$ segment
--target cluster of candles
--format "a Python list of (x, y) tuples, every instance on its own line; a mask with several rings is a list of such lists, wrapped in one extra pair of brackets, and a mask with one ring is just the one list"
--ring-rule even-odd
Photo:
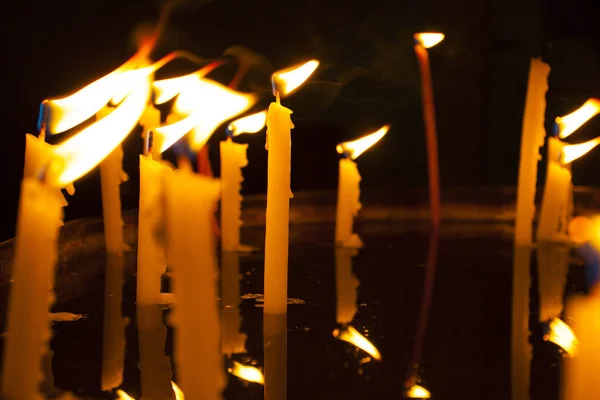
[[(186, 76), (154, 81), (154, 72), (179, 55), (175, 52), (154, 63), (149, 60), (149, 49), (143, 46), (131, 59), (116, 70), (67, 97), (43, 101), (38, 136), (27, 134), (24, 174), (21, 188), (4, 354), (1, 396), (7, 400), (44, 398), (39, 391), (41, 361), (47, 352), (51, 335), (49, 310), (54, 301), (54, 275), (59, 253), (58, 240), (66, 200), (61, 189), (74, 194), (73, 183), (99, 165), (101, 180), (105, 247), (107, 252), (104, 354), (123, 352), (124, 343), (116, 337), (126, 322), (109, 310), (120, 310), (125, 246), (119, 186), (128, 177), (122, 170), (122, 142), (138, 124), (143, 127), (144, 153), (139, 157), (140, 185), (137, 261), (137, 299), (139, 332), (154, 332), (151, 343), (140, 343), (141, 358), (150, 357), (158, 370), (162, 366), (164, 333), (155, 307), (164, 301), (160, 281), (168, 266), (172, 269), (174, 308), (170, 322), (175, 328), (175, 354), (181, 391), (189, 399), (219, 399), (225, 384), (222, 354), (244, 353), (245, 336), (239, 332), (239, 253), (252, 250), (240, 243), (242, 168), (247, 165), (246, 145), (233, 142), (239, 134), (259, 132), (266, 125), (268, 156), (264, 288), (265, 337), (277, 338), (286, 333), (289, 221), (292, 112), (279, 101), (299, 88), (320, 65), (316, 59), (272, 74), (274, 102), (265, 110), (233, 120), (251, 109), (258, 101), (256, 94), (240, 92), (205, 77), (217, 65), (213, 63)], [(353, 160), (384, 137), (391, 127), (387, 125), (359, 139), (339, 144), (339, 186), (335, 233), (339, 323), (344, 326), (333, 335), (354, 344), (379, 359), (379, 351), (363, 336), (349, 325), (356, 312), (356, 279), (352, 273), (352, 258), (363, 244), (353, 229), (353, 220), (360, 207), (360, 174)], [(195, 173), (188, 158), (180, 155), (176, 167), (161, 159), (161, 154), (185, 137), (190, 150), (199, 151), (218, 127), (227, 122), (227, 138), (220, 143), (221, 170), (219, 179)], [(220, 216), (222, 303), (229, 305), (221, 313), (214, 300), (218, 297), (219, 270), (217, 265), (214, 216), (220, 196)], [(122, 383), (122, 363), (103, 365), (102, 389), (115, 389)], [(427, 49), (443, 39), (441, 34), (416, 34), (419, 60), (428, 73)], [(46, 135), (57, 135), (76, 128), (95, 117), (94, 121), (55, 146), (46, 142)], [(430, 81), (423, 83), (430, 97), (426, 112), (431, 123), (427, 131), (435, 138)], [(174, 99), (171, 113), (162, 124), (160, 111), (155, 106)], [(274, 367), (265, 350), (265, 374), (276, 375), (286, 365)], [(431, 159), (437, 177), (437, 147)], [(146, 386), (158, 390), (146, 374)], [(418, 395), (426, 390), (415, 386)], [(228, 332), (220, 337), (222, 326)]]
[[(529, 339), (529, 293), (531, 282), (529, 275), (533, 248), (537, 250), (537, 268), (540, 300), (539, 321), (547, 326), (544, 338), (559, 345), (567, 357), (563, 374), (562, 398), (572, 400), (600, 398), (600, 386), (594, 381), (600, 370), (600, 293), (596, 283), (592, 281), (589, 296), (575, 296), (563, 307), (564, 288), (567, 276), (571, 248), (589, 248), (597, 256), (600, 252), (600, 219), (583, 216), (573, 217), (573, 191), (571, 163), (586, 154), (600, 143), (600, 137), (583, 143), (569, 144), (563, 141), (600, 112), (600, 100), (590, 98), (580, 108), (565, 116), (556, 118), (554, 130), (547, 140), (544, 125), (546, 106), (546, 96), (550, 67), (539, 59), (531, 59), (522, 133), (515, 230), (515, 247), (513, 271), (512, 374), (512, 399), (529, 399), (529, 380), (532, 355)], [(547, 143), (547, 164), (545, 184), (534, 238), (533, 222), (535, 211), (535, 200), (538, 163), (540, 159), (540, 148)], [(568, 324), (559, 319), (564, 312), (567, 317)]]

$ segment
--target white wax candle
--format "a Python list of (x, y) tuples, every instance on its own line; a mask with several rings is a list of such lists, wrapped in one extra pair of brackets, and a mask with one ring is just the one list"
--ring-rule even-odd
[(175, 330), (174, 344), (175, 348), (175, 360), (178, 370), (180, 386), (186, 397), (192, 399), (215, 400), (221, 399), (225, 383), (221, 345), (219, 309), (217, 299), (218, 272), (215, 257), (215, 244), (212, 223), (220, 188), (220, 181), (195, 174), (190, 170), (175, 170), (164, 181), (167, 218), (167, 261), (174, 271), (173, 292), (176, 299), (172, 319)]
[(160, 242), (158, 237), (163, 221), (163, 192), (162, 187), (163, 175), (170, 172), (171, 168), (164, 164), (145, 156), (140, 156), (140, 187), (138, 231), (137, 274), (137, 304), (159, 304), (161, 278), (166, 268), (166, 262), (164, 244)]
[(239, 253), (235, 251), (222, 252), (221, 258), (222, 264), (221, 272), (222, 282), (221, 302), (222, 308), (222, 353), (228, 355), (246, 353), (245, 344), (247, 336), (240, 332), (241, 324), (242, 320), (239, 306), (240, 302), (240, 288)]
[(122, 291), (124, 279), (123, 275), (124, 261), (123, 256), (108, 253), (107, 257), (105, 273), (104, 311), (103, 327), (102, 370), (101, 387), (103, 391), (108, 391), (116, 388), (120, 386), (123, 380), (124, 362), (126, 341), (125, 340), (125, 327), (127, 323), (127, 319), (122, 316)]
[(537, 175), (537, 166), (540, 157), (539, 148), (543, 145), (546, 133), (544, 127), (546, 105), (545, 96), (548, 89), (548, 77), (551, 68), (539, 59), (531, 59), (528, 85), (522, 129), (521, 147), (518, 182), (515, 235), (515, 241), (518, 246), (531, 245), (533, 240), (532, 233), (532, 226), (535, 210), (535, 198)]
[(266, 227), (265, 252), (264, 293), (264, 313), (269, 314), (281, 314), (287, 311), (288, 249), (289, 245), (289, 200), (292, 195), (290, 187), (291, 137), (291, 130), (293, 126), (291, 119), (292, 111), (278, 103), (270, 103), (267, 119), (268, 178), (267, 190)]
[(356, 163), (348, 158), (342, 158), (339, 162), (339, 176), (336, 218), (335, 237), (336, 246), (356, 248), (362, 247), (362, 242), (357, 234), (353, 233), (353, 221), (361, 207), (360, 200), (360, 185), (361, 178)]
[(248, 145), (234, 143), (230, 138), (220, 143), (221, 173), (222, 192), (220, 213), (221, 215), (221, 243), (223, 251), (236, 251), (240, 250), (240, 227), (242, 223), (241, 216), (241, 203), (243, 199), (242, 195), (240, 194), (241, 184), (243, 180), (241, 169), (248, 164), (246, 153)]
[(337, 323), (344, 325), (348, 324), (353, 320), (357, 310), (357, 290), (359, 282), (352, 270), (352, 259), (356, 254), (356, 249), (335, 248), (336, 274)]
[(47, 186), (36, 179), (25, 178), (22, 183), (17, 225), (17, 232), (12, 267), (6, 337), (4, 341), (1, 397), (8, 400), (41, 399), (46, 398), (39, 393), (39, 386), (42, 380), (41, 365), (42, 358), (48, 351), (48, 342), (51, 337), (49, 308), (54, 301), (54, 288), (55, 267), (58, 257), (58, 238), (59, 228), (62, 224), (62, 199), (58, 196), (56, 188)]

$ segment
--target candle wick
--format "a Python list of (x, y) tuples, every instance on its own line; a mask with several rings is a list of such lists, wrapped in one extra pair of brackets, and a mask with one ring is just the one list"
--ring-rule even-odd
[(278, 90), (275, 93), (276, 99), (276, 103), (279, 104), (280, 104), (280, 94)]
[(234, 135), (233, 129), (231, 125), (227, 127), (225, 131), (227, 139), (227, 140), (231, 140)]
[(48, 111), (47, 100), (45, 100), (41, 103), (40, 108), (40, 110), (38, 122), (38, 136), (41, 140), (45, 140), (47, 125)]

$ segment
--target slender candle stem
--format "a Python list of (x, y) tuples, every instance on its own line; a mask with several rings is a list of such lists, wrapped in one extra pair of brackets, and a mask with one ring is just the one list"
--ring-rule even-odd
[(433, 227), (438, 227), (440, 220), (440, 193), (439, 172), (438, 149), (433, 91), (428, 52), (419, 42), (415, 46), (415, 50), (419, 63), (422, 82), (422, 95), (423, 111), (425, 126), (428, 164), (429, 180), (429, 189), (431, 216), (431, 220)]

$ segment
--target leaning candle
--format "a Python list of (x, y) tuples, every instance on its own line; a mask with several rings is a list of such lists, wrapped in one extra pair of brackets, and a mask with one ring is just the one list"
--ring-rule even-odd
[(600, 398), (600, 386), (597, 381), (600, 371), (600, 317), (600, 298), (597, 286), (595, 290), (589, 297), (578, 296), (569, 300), (567, 304), (567, 315), (577, 338), (579, 342), (579, 347), (575, 356), (565, 360), (562, 387), (562, 399), (567, 400), (587, 400)]
[(521, 246), (531, 245), (533, 240), (532, 226), (535, 210), (535, 197), (537, 174), (537, 166), (540, 157), (539, 148), (543, 145), (545, 136), (544, 122), (546, 106), (545, 96), (548, 89), (548, 76), (551, 68), (539, 59), (531, 59), (528, 84), (522, 128), (516, 212), (515, 244)]
[(269, 314), (279, 314), (287, 312), (287, 288), (289, 229), (289, 202), (292, 195), (290, 186), (291, 148), (291, 130), (293, 126), (291, 119), (292, 111), (280, 104), (279, 98), (290, 93), (297, 88), (315, 71), (319, 64), (315, 59), (297, 67), (274, 73), (272, 77), (273, 88), (277, 101), (270, 104), (267, 119), (267, 134), (268, 168), (266, 220), (265, 254), (264, 291), (264, 313)]
[[(122, 168), (123, 151), (120, 145), (111, 152), (100, 165), (101, 190), (103, 214), (105, 246), (108, 253), (120, 255), (125, 250), (125, 246), (123, 238), (123, 224), (121, 212), (120, 184), (128, 179)], [(113, 108), (107, 106), (100, 111), (97, 115), (97, 119), (102, 119), (112, 112)]]
[(215, 400), (223, 398), (221, 393), (225, 385), (225, 380), (220, 342), (220, 326), (217, 296), (218, 272), (215, 257), (215, 245), (212, 228), (212, 220), (219, 194), (220, 184), (218, 180), (204, 177), (193, 173), (190, 166), (175, 171), (164, 180), (167, 220), (167, 253), (168, 263), (174, 269), (173, 292), (177, 300), (172, 316), (172, 322), (175, 329), (175, 361), (177, 365), (180, 385), (186, 397), (192, 399)]
[(266, 110), (232, 122), (227, 129), (227, 140), (220, 142), (221, 174), (222, 191), (220, 212), (221, 216), (221, 243), (223, 251), (231, 251), (248, 250), (240, 247), (241, 205), (243, 198), (240, 191), (243, 178), (241, 169), (248, 164), (246, 153), (248, 145), (234, 143), (232, 138), (243, 133), (255, 133), (261, 130), (266, 122)]
[(62, 201), (56, 188), (33, 178), (25, 178), (22, 183), (17, 225), (16, 243), (14, 251), (7, 323), (8, 328), (4, 345), (1, 392), (1, 397), (8, 400), (39, 399), (45, 398), (39, 391), (39, 386), (43, 378), (41, 371), (41, 358), (48, 352), (48, 342), (51, 337), (49, 308), (54, 301), (53, 293), (55, 265), (58, 258), (58, 234), (63, 218)]
[(354, 141), (339, 144), (336, 149), (339, 154), (344, 154), (344, 158), (340, 159), (339, 166), (339, 174), (338, 193), (336, 217), (335, 238), (336, 246), (357, 248), (362, 247), (362, 242), (357, 234), (353, 233), (353, 221), (361, 206), (359, 199), (360, 197), (360, 189), (359, 185), (361, 178), (356, 164), (352, 161), (383, 138), (389, 129), (389, 125), (386, 125), (375, 132)]

